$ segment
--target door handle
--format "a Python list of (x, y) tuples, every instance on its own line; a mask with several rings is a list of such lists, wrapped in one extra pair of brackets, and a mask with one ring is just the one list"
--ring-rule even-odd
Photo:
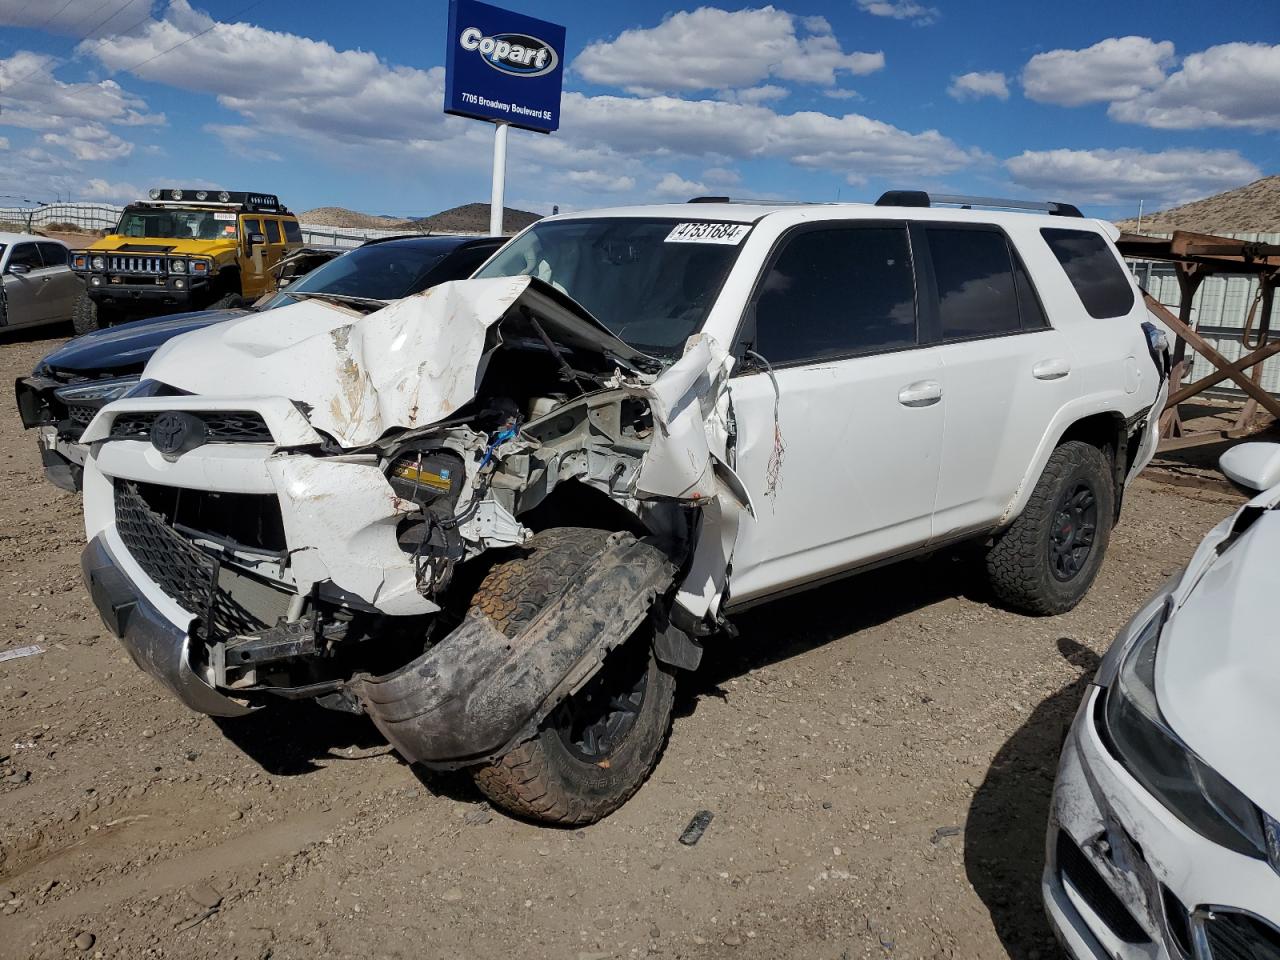
[(914, 382), (905, 386), (899, 391), (898, 400), (902, 405), (915, 408), (929, 406), (939, 401), (942, 396), (942, 388), (940, 383), (930, 380), (923, 380)]
[(1032, 371), (1034, 377), (1041, 380), (1053, 380), (1060, 379), (1068, 375), (1070, 371), (1070, 364), (1067, 360), (1059, 358), (1048, 358), (1040, 361), (1033, 366)]

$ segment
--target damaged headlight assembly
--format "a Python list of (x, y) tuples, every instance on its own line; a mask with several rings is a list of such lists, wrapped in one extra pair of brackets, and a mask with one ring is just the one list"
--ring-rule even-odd
[(1205, 762), (1171, 729), (1158, 706), (1155, 690), (1155, 670), (1158, 645), (1172, 605), (1167, 600), (1126, 645), (1114, 677), (1104, 695), (1104, 730), (1112, 750), (1129, 773), (1183, 823), (1207, 839), (1236, 853), (1267, 862), (1280, 874), (1280, 826)]
[(140, 375), (133, 375), (65, 386), (54, 389), (54, 395), (62, 402), (68, 404), (101, 406), (123, 397), (140, 382)]

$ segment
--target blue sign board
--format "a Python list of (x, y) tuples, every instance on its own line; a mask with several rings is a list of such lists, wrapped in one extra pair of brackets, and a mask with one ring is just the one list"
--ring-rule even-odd
[(565, 27), (472, 0), (450, 0), (446, 70), (445, 112), (478, 119), (505, 122), (521, 128), (548, 133), (558, 129), (563, 71)]

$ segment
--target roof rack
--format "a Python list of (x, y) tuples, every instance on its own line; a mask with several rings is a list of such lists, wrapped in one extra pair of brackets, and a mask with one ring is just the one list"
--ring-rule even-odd
[(932, 194), (924, 191), (904, 190), (891, 190), (884, 192), (876, 202), (876, 206), (929, 207), (937, 204), (948, 204), (959, 205), (965, 208), (986, 207), (1046, 212), (1052, 215), (1080, 218), (1084, 216), (1077, 207), (1067, 203), (1048, 201), (1027, 201), (964, 195)]
[(735, 198), (727, 196), (698, 196), (686, 201), (690, 204), (701, 203), (709, 203), (732, 204), (774, 206), (801, 205), (811, 205), (825, 203), (825, 201), (791, 200), (773, 200), (745, 198)]

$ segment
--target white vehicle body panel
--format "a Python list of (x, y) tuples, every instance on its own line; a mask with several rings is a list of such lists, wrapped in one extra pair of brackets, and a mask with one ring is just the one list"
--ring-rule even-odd
[[(1107, 691), (1091, 684), (1064, 746), (1052, 805), (1048, 860), (1042, 886), (1048, 913), (1070, 954), (1082, 960), (1146, 958), (1181, 960), (1182, 954), (1169, 938), (1167, 913), (1158, 892), (1161, 883), (1191, 912), (1211, 905), (1226, 913), (1246, 912), (1280, 930), (1280, 875), (1265, 861), (1235, 853), (1192, 830), (1136, 779), (1102, 739), (1095, 718)], [(1275, 561), (1280, 552), (1280, 486), (1264, 492), (1208, 533), (1175, 584), (1162, 590), (1131, 623), (1144, 625), (1168, 599), (1170, 610), (1156, 650), (1155, 699), (1166, 723), (1198, 757), (1270, 816), (1280, 812), (1280, 775), (1266, 753), (1271, 735), (1280, 725), (1273, 687), (1280, 663), (1267, 606), (1275, 585)], [(1081, 847), (1090, 863), (1153, 940), (1144, 944), (1125, 943), (1055, 869), (1054, 834), (1060, 827)], [(1232, 533), (1245, 510), (1260, 513), (1242, 533)], [(1126, 835), (1138, 843), (1142, 854), (1131, 851)], [(1130, 634), (1127, 627), (1115, 643), (1122, 645)]]

